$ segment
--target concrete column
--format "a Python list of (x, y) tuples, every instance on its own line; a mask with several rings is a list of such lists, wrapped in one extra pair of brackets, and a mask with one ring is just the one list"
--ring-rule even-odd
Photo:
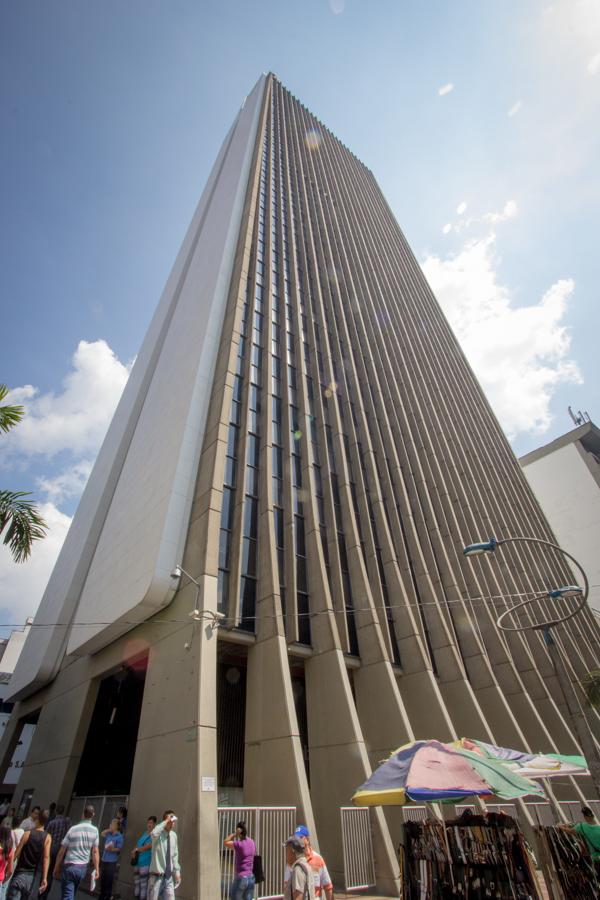
[(45, 701), (41, 709), (28, 756), (15, 791), (15, 797), (24, 789), (34, 789), (32, 804), (48, 807), (51, 802), (69, 804), (98, 692), (99, 683), (96, 679), (84, 681), (61, 694)]
[(309, 789), (303, 757), (292, 688), (285, 637), (276, 635), (252, 646), (248, 651), (244, 791), (244, 802), (250, 805), (295, 805), (298, 810), (298, 821), (305, 822), (313, 834), (314, 824)]
[[(201, 897), (214, 897), (220, 880), (217, 817), (216, 684), (217, 632), (208, 621), (173, 630), (151, 646), (130, 793), (130, 816), (124, 858), (128, 856), (135, 839), (143, 830), (148, 815), (155, 814), (160, 818), (166, 809), (173, 808), (178, 816), (177, 828), (183, 882), (178, 892), (178, 900), (197, 900)], [(184, 621), (187, 613), (197, 604), (200, 609), (216, 609), (216, 579), (203, 575), (197, 599), (195, 585), (189, 585), (179, 592), (171, 608), (172, 618)], [(124, 897), (131, 897), (133, 869), (123, 865), (119, 874)]]
[[(349, 805), (354, 791), (369, 776), (371, 769), (351, 691), (343, 653), (337, 648), (311, 657), (305, 663), (310, 759), (311, 798), (319, 833), (319, 848), (325, 858), (334, 883), (342, 884), (344, 871), (341, 840), (340, 807)], [(399, 888), (397, 863), (391, 839), (381, 808), (374, 808), (372, 815), (373, 838), (378, 883), (377, 888), (382, 894), (397, 897)]]

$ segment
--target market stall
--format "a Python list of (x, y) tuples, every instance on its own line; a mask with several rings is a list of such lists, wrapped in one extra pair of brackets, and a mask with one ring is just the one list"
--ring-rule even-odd
[(600, 888), (595, 869), (584, 840), (577, 835), (569, 833), (557, 826), (538, 826), (536, 830), (539, 859), (547, 887), (552, 900), (597, 900), (600, 896)]
[(484, 816), (463, 817), (447, 823), (434, 819), (418, 822), (406, 821), (404, 841), (399, 847), (399, 862), (402, 875), (400, 900), (442, 900), (459, 897), (471, 900), (487, 898), (512, 898), (516, 900), (542, 900), (538, 882), (524, 838), (515, 820), (508, 816), (490, 813)]
[(430, 804), (432, 816), (424, 822), (406, 822), (399, 852), (400, 900), (443, 900), (447, 898), (495, 898), (499, 900), (542, 900), (535, 873), (522, 833), (515, 820), (503, 814), (474, 816), (470, 811), (451, 823), (433, 815), (434, 804), (463, 802), (467, 797), (512, 800), (529, 796), (545, 797), (543, 789), (520, 772), (521, 762), (499, 759), (491, 745), (464, 747), (459, 742), (446, 744), (433, 740), (413, 742), (397, 749), (354, 794), (353, 801), (358, 806), (401, 805), (410, 802)]

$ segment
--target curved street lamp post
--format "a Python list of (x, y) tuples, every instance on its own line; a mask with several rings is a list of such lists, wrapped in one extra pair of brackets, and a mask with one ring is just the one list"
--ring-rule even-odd
[[(506, 632), (520, 632), (528, 630), (536, 630), (541, 631), (555, 670), (572, 726), (587, 762), (591, 778), (598, 795), (600, 796), (600, 754), (582, 707), (568, 673), (563, 659), (552, 633), (552, 629), (578, 615), (586, 607), (589, 590), (589, 584), (585, 571), (575, 558), (558, 545), (542, 539), (530, 537), (511, 537), (500, 539), (494, 539), (469, 545), (464, 548), (463, 554), (469, 557), (494, 553), (499, 546), (510, 543), (532, 543), (554, 549), (573, 562), (581, 575), (584, 586), (570, 585), (543, 592), (519, 603), (507, 610), (498, 617), (496, 624), (499, 629)], [(537, 624), (511, 624), (506, 621), (521, 609), (544, 598), (559, 600), (575, 597), (581, 598), (575, 608), (566, 614)]]

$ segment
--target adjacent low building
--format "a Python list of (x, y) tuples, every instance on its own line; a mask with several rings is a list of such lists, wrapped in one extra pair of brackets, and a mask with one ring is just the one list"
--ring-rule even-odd
[[(8, 638), (0, 638), (0, 739), (4, 732), (14, 709), (14, 704), (9, 698), (9, 683), (17, 663), (29, 631), (33, 622), (33, 618), (28, 618), (23, 629), (13, 630)], [(9, 763), (5, 770), (3, 781), (0, 785), (0, 799), (13, 800), (15, 789), (28, 754), (35, 725), (25, 723)]]
[(600, 616), (600, 429), (590, 421), (585, 423), (543, 446), (521, 457), (520, 462), (526, 476), (559, 543), (579, 561), (585, 570), (590, 582), (589, 603)]

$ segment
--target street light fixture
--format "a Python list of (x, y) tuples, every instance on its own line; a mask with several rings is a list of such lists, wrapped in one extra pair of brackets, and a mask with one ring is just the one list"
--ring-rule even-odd
[(463, 555), (468, 557), (482, 555), (494, 552), (499, 543), (495, 538), (490, 538), (490, 540), (486, 542), (481, 542), (468, 545), (463, 550)]
[[(600, 755), (594, 738), (566, 668), (561, 654), (552, 634), (552, 629), (578, 615), (586, 607), (589, 590), (589, 583), (585, 572), (579, 562), (561, 547), (549, 541), (531, 537), (510, 537), (501, 539), (490, 538), (487, 542), (481, 542), (468, 545), (462, 550), (465, 556), (476, 556), (495, 552), (498, 547), (508, 543), (520, 543), (535, 544), (558, 551), (575, 565), (581, 576), (583, 583), (583, 588), (578, 585), (568, 585), (551, 589), (516, 604), (498, 617), (496, 624), (499, 629), (506, 632), (541, 631), (554, 667), (571, 723), (585, 757), (595, 789), (600, 795)], [(576, 607), (563, 615), (535, 624), (518, 624), (506, 622), (520, 610), (545, 598), (556, 600), (579, 598)]]
[(558, 588), (548, 591), (547, 596), (552, 599), (571, 598), (583, 594), (583, 589), (578, 586), (571, 585), (564, 587)]

